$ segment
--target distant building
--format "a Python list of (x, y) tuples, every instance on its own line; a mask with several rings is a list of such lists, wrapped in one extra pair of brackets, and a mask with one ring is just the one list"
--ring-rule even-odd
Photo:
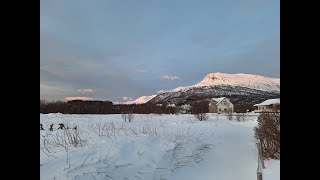
[(189, 104), (183, 104), (185, 105), (181, 105), (179, 108), (179, 112), (184, 114), (188, 113), (187, 114), (191, 113), (191, 105)]
[(209, 113), (225, 113), (229, 112), (233, 113), (234, 109), (233, 105), (228, 98), (224, 97), (219, 97), (221, 98), (214, 98), (210, 99), (209, 106)]
[(276, 111), (274, 110), (280, 111), (280, 98), (276, 99), (269, 99), (265, 101), (264, 101), (261, 103), (253, 105), (253, 106), (257, 107), (256, 108), (255, 112), (262, 112), (267, 111), (265, 112)]

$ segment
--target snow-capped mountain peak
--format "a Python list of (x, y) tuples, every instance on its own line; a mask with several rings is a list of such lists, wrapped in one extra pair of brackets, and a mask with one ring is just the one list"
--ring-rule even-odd
[(251, 103), (256, 103), (262, 100), (273, 98), (279, 98), (280, 94), (280, 78), (272, 78), (259, 75), (247, 74), (241, 73), (235, 74), (231, 74), (216, 72), (207, 74), (202, 81), (194, 85), (182, 87), (178, 87), (172, 90), (162, 92), (148, 102), (149, 103), (157, 103), (168, 102), (178, 104), (183, 104), (187, 102), (196, 101), (203, 99), (213, 98), (220, 97), (227, 97), (235, 103), (240, 103), (238, 102), (253, 104)]
[(205, 76), (203, 80), (198, 83), (194, 85), (182, 87), (178, 87), (172, 90), (166, 91), (164, 92), (171, 92), (186, 91), (196, 87), (210, 86), (223, 85), (227, 85), (245, 87), (258, 90), (267, 91), (279, 92), (280, 90), (280, 79), (278, 78), (272, 78), (264, 76), (251, 74), (238, 73), (236, 74), (231, 74), (216, 72), (214, 73), (210, 73)]
[(217, 85), (226, 84), (231, 85), (248, 84), (252, 84), (256, 83), (261, 84), (280, 84), (280, 79), (276, 78), (271, 78), (263, 76), (257, 75), (240, 73), (236, 74), (229, 74), (217, 72), (218, 73), (211, 73), (207, 74), (203, 80), (195, 85), (196, 86), (204, 86)]
[(280, 85), (280, 79), (278, 78), (273, 78), (257, 75), (240, 73), (236, 74), (229, 74), (217, 72), (218, 73), (210, 73), (206, 75), (204, 79), (200, 82), (194, 85), (193, 87), (205, 86), (224, 85), (230, 85), (246, 87), (265, 91), (279, 91)]
[(125, 104), (142, 104), (147, 102), (156, 96), (157, 95), (153, 95), (149, 96), (142, 96), (138, 98), (135, 100), (126, 102)]

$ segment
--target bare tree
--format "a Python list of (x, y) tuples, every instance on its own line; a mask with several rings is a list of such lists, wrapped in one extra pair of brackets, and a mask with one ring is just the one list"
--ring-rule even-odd
[(134, 114), (130, 113), (128, 114), (127, 115), (128, 121), (131, 122), (134, 118)]
[(122, 117), (125, 122), (127, 122), (127, 119), (129, 123), (130, 122), (134, 119), (134, 114), (130, 113), (132, 112), (128, 112), (126, 113), (122, 113)]
[(280, 113), (278, 112), (263, 112), (259, 115), (258, 120), (258, 125), (255, 129), (255, 138), (261, 142), (261, 147), (262, 157), (266, 159), (270, 158), (275, 159), (280, 159)]
[(126, 122), (127, 120), (127, 114), (122, 113), (121, 115), (123, 120)]
[(192, 112), (197, 119), (201, 121), (206, 120), (209, 118), (208, 113), (207, 115), (208, 109), (208, 102), (206, 101), (199, 101), (201, 102), (196, 102), (192, 104)]
[(226, 113), (226, 116), (228, 120), (233, 120), (233, 115), (232, 111), (228, 110)]
[(201, 121), (206, 120), (209, 118), (208, 114), (206, 113), (201, 112), (194, 114), (194, 115), (197, 119)]

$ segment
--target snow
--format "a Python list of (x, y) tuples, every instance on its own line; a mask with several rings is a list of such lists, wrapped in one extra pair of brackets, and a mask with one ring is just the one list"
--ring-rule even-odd
[(280, 160), (267, 160), (269, 161), (265, 161), (265, 165), (266, 167), (263, 171), (263, 179), (266, 180), (272, 180), (279, 179), (280, 175)]
[(222, 85), (226, 85), (224, 84), (231, 85), (236, 85), (246, 87), (248, 87), (260, 90), (273, 90), (273, 88), (272, 87), (268, 87), (268, 85), (280, 85), (280, 79), (278, 78), (271, 78), (263, 76), (256, 75), (250, 74), (245, 74), (241, 73), (235, 74), (229, 74), (217, 72), (218, 73), (213, 73), (207, 74), (203, 80), (194, 86), (203, 86)]
[(229, 74), (217, 72), (218, 73), (213, 73), (207, 74), (203, 80), (195, 85), (193, 86), (204, 86), (225, 85), (232, 85), (251, 88), (254, 89), (266, 91), (275, 91), (279, 92), (280, 90), (280, 79), (278, 78), (271, 78), (263, 76), (257, 75), (240, 73), (236, 74)]
[(174, 104), (169, 104), (166, 106), (171, 107), (176, 107), (176, 105)]
[(275, 104), (280, 104), (280, 98), (276, 98), (278, 99), (269, 99), (265, 101), (261, 102), (263, 103), (256, 104), (253, 106), (265, 106)]
[(212, 98), (212, 100), (213, 100), (218, 103), (215, 104), (219, 104), (224, 98), (225, 100), (225, 97), (221, 97), (219, 98)]
[[(65, 180), (73, 179), (77, 180), (86, 179), (128, 179), (132, 180), (143, 179), (192, 180), (196, 179), (207, 180), (256, 180), (257, 160), (257, 153), (254, 146), (253, 130), (257, 123), (257, 115), (253, 113), (248, 113), (247, 120), (242, 122), (229, 121), (225, 115), (217, 114), (209, 114), (210, 118), (206, 121), (197, 121), (194, 116), (188, 114), (176, 115), (143, 115), (137, 114), (131, 123), (125, 123), (120, 114), (114, 115), (75, 115), (53, 114), (40, 114), (40, 120), (45, 130), (40, 131), (40, 177), (44, 180), (48, 179)], [(267, 161), (264, 171), (265, 179), (275, 180), (280, 179), (278, 161)], [(73, 146), (68, 142), (67, 133), (79, 133), (81, 145)], [(57, 130), (59, 123), (64, 123), (66, 127), (78, 127), (78, 131), (72, 130)], [(48, 131), (50, 124), (54, 124), (54, 131)]]
[(258, 75), (250, 74), (239, 73), (237, 74), (230, 74), (217, 72), (215, 73), (210, 73), (206, 75), (204, 79), (200, 82), (194, 85), (183, 87), (178, 87), (172, 90), (163, 92), (171, 92), (186, 91), (194, 87), (210, 86), (221, 85), (229, 85), (245, 87), (254, 89), (259, 90), (265, 91), (280, 92), (280, 79), (278, 78), (272, 78)]
[(122, 102), (113, 101), (113, 104), (143, 104), (147, 102), (153, 98), (157, 96), (158, 95), (152, 95), (150, 96), (142, 96), (132, 101)]
[(142, 96), (133, 101), (129, 101), (123, 104), (142, 104), (147, 102), (153, 98), (157, 96), (158, 95), (152, 95), (150, 96)]

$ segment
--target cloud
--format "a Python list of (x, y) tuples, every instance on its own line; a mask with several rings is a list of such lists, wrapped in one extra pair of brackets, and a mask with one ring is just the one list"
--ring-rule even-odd
[(173, 80), (182, 79), (180, 77), (176, 76), (161, 76), (161, 78), (163, 78)]
[(75, 100), (93, 100), (93, 98), (85, 97), (67, 97), (64, 99), (70, 101)]
[[(86, 88), (98, 89), (94, 92), (95, 98), (110, 100), (122, 100), (122, 95), (133, 96), (141, 96), (140, 93), (145, 94), (151, 93), (151, 90), (147, 92), (144, 92), (147, 85), (143, 84), (143, 86), (132, 80), (133, 77), (128, 75), (128, 68), (123, 68), (126, 62), (117, 63), (113, 61), (114, 56), (112, 55), (94, 51), (81, 46), (76, 46), (67, 42), (62, 38), (51, 32), (41, 32), (40, 63), (40, 96), (49, 96), (51, 100), (63, 100), (67, 97), (72, 96), (87, 96), (90, 92), (83, 93), (76, 91)], [(136, 69), (143, 69), (141, 66)], [(75, 92), (81, 95), (74, 94), (74, 92)]]
[(125, 101), (130, 101), (134, 99), (132, 97), (128, 97), (126, 96), (121, 98)]
[(159, 94), (160, 94), (166, 91), (164, 90), (160, 90), (156, 92)]
[[(74, 96), (88, 96), (100, 99), (123, 101), (122, 96), (138, 97), (148, 94), (152, 94), (161, 89), (174, 89), (179, 81), (179, 86), (185, 86), (194, 84), (202, 80), (207, 73), (218, 71), (232, 73), (243, 72), (279, 76), (280, 43), (279, 32), (280, 18), (279, 3), (272, 1), (258, 1), (242, 3), (237, 2), (231, 6), (226, 2), (216, 4), (216, 1), (210, 1), (200, 4), (195, 2), (181, 7), (178, 2), (170, 3), (170, 9), (167, 2), (152, 4), (156, 11), (144, 11), (150, 4), (138, 5), (134, 2), (128, 6), (114, 1), (100, 1), (93, 3), (88, 2), (75, 4), (70, 1), (53, 1), (43, 0), (40, 9), (40, 80), (41, 86), (40, 95), (54, 99), (64, 100), (65, 97)], [(96, 88), (97, 92), (85, 94), (77, 91), (84, 88)], [(182, 76), (182, 80), (168, 76), (160, 77), (165, 74)], [(239, 6), (252, 6), (256, 10), (243, 9)], [(276, 36), (273, 44), (265, 41)], [(154, 83), (161, 78), (169, 79), (164, 82)], [(128, 8), (134, 8), (138, 14), (133, 14)], [(190, 12), (190, 7), (196, 7), (194, 11)], [(124, 27), (131, 27), (129, 33)], [(124, 12), (120, 17), (119, 12)], [(213, 22), (211, 17), (216, 17)], [(253, 41), (262, 43), (250, 43)], [(263, 8), (269, 6), (267, 10)], [(153, 22), (158, 22), (155, 26)]]
[(92, 93), (96, 92), (96, 89), (80, 89), (76, 91), (83, 93), (82, 94), (88, 93)]

